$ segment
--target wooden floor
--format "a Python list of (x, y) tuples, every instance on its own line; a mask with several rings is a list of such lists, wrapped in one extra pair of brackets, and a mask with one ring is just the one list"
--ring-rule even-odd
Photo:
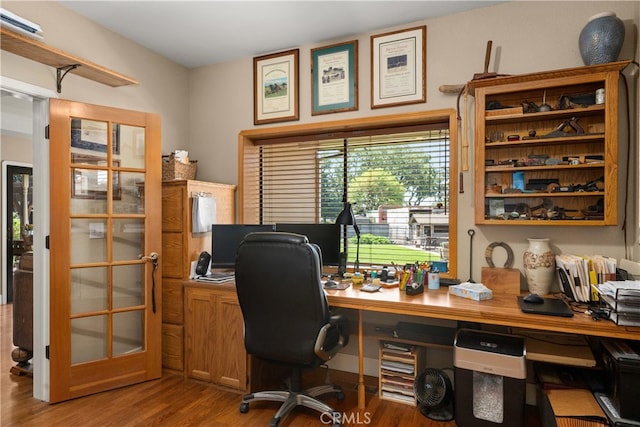
[[(10, 374), (10, 369), (15, 363), (11, 360), (12, 340), (12, 305), (0, 305), (0, 408), (0, 426), (66, 426), (99, 427), (148, 426), (206, 426), (211, 427), (234, 426), (267, 426), (279, 405), (273, 401), (255, 404), (246, 415), (239, 412), (240, 395), (222, 390), (200, 381), (184, 379), (182, 375), (166, 374), (160, 379), (52, 405), (32, 398), (32, 378)], [(381, 401), (374, 395), (367, 395), (367, 408), (362, 412), (357, 411), (357, 393), (350, 387), (345, 389), (346, 399), (338, 403), (334, 397), (328, 397), (325, 401), (346, 416), (346, 426), (369, 426), (455, 427), (455, 422), (434, 422), (423, 416), (415, 407), (387, 401)], [(304, 408), (298, 408), (279, 425), (284, 427), (330, 425), (322, 421), (318, 413)], [(527, 427), (540, 426), (534, 419)]]

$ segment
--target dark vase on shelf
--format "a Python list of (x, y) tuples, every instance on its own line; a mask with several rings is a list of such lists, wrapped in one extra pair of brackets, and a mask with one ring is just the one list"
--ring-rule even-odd
[(617, 60), (621, 50), (625, 35), (624, 23), (618, 18), (614, 12), (604, 12), (592, 16), (581, 32), (579, 38), (579, 47), (580, 53), (585, 65), (592, 65), (613, 62)]

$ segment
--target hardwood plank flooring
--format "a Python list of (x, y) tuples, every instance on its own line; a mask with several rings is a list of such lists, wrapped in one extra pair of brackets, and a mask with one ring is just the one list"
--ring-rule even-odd
[[(9, 372), (14, 363), (11, 358), (12, 342), (12, 305), (0, 305), (0, 407), (0, 427), (79, 426), (85, 427), (162, 426), (205, 426), (209, 427), (268, 426), (279, 404), (273, 402), (255, 403), (247, 414), (241, 414), (238, 410), (242, 395), (222, 390), (207, 383), (185, 378), (181, 375), (166, 373), (160, 379), (97, 394), (56, 404), (50, 404), (32, 398), (32, 377), (14, 375)], [(357, 394), (353, 388), (345, 388), (346, 399), (338, 403), (334, 397), (328, 397), (325, 401), (347, 417), (345, 426), (369, 426), (455, 427), (455, 422), (434, 422), (423, 416), (416, 407), (380, 400), (374, 395), (367, 395), (367, 408), (361, 412), (357, 412)], [(325, 425), (317, 412), (303, 408), (297, 408), (279, 425), (286, 427)], [(532, 422), (527, 427), (537, 427), (540, 423)]]

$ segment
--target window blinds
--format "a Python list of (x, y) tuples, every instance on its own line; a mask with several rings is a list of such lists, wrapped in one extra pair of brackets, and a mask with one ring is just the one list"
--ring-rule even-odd
[[(333, 223), (347, 201), (351, 203), (361, 232), (360, 247), (360, 266), (412, 263), (440, 259), (445, 255), (442, 249), (448, 240), (449, 202), (449, 133), (446, 125), (430, 126), (408, 132), (380, 135), (357, 135), (345, 134), (338, 138), (315, 139), (304, 141), (272, 141), (263, 143), (255, 153), (244, 158), (245, 178), (258, 183), (254, 194), (244, 202), (246, 211), (258, 212), (258, 222), (266, 224), (279, 223)], [(346, 226), (349, 264), (355, 260), (355, 242), (353, 226)]]

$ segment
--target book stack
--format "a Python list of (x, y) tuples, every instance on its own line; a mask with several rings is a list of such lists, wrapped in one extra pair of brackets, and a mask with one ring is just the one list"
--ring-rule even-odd
[(574, 301), (586, 303), (599, 300), (599, 293), (596, 286), (610, 280), (614, 280), (616, 272), (616, 259), (600, 255), (590, 255), (582, 256), (567, 254), (562, 254), (555, 257), (557, 270), (563, 293), (570, 299)]
[(600, 298), (606, 305), (609, 310), (609, 318), (618, 325), (627, 326), (640, 326), (640, 281), (636, 280), (627, 280), (623, 281), (608, 281), (597, 286)]
[(43, 33), (41, 27), (37, 24), (19, 16), (3, 8), (0, 8), (0, 25), (10, 30), (38, 40), (43, 40)]
[(416, 399), (414, 391), (414, 381), (416, 373), (416, 365), (423, 355), (423, 349), (409, 344), (393, 342), (382, 342), (380, 352), (380, 398), (413, 405), (416, 405)]

